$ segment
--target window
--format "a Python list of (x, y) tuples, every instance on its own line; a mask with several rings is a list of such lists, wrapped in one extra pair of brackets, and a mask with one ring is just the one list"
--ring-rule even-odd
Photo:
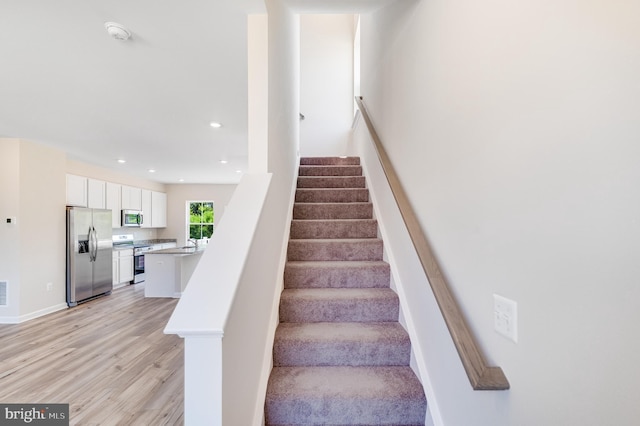
[(205, 238), (211, 238), (214, 227), (214, 218), (213, 201), (192, 201), (187, 203), (189, 219), (187, 226), (188, 239), (195, 239), (199, 240)]

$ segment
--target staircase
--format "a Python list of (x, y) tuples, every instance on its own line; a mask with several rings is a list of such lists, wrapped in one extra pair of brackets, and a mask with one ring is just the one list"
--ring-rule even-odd
[(273, 354), (274, 366), (268, 384), (265, 407), (266, 425), (425, 425), (426, 401), (422, 386), (409, 366), (411, 346), (408, 335), (399, 323), (399, 303), (397, 295), (391, 290), (389, 265), (383, 261), (383, 242), (377, 236), (377, 228), (358, 158), (301, 158), (285, 274), (280, 306), (280, 323), (276, 331)]

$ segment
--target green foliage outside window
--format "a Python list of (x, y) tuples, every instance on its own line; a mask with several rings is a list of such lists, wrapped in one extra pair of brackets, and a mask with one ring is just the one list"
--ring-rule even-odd
[(214, 217), (213, 202), (191, 202), (189, 205), (189, 212), (190, 216), (189, 221), (189, 238), (194, 239), (211, 238), (214, 227)]

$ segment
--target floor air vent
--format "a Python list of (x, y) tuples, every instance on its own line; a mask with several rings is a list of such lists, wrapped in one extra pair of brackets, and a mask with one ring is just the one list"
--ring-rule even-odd
[(7, 299), (7, 289), (8, 285), (7, 281), (0, 281), (0, 306), (7, 306), (8, 302)]

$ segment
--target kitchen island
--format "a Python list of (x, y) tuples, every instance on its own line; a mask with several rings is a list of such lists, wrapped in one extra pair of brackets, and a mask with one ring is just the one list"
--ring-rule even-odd
[(145, 287), (145, 297), (156, 297), (179, 298), (184, 290), (206, 247), (182, 247), (151, 251), (145, 254), (145, 272), (146, 276)]

